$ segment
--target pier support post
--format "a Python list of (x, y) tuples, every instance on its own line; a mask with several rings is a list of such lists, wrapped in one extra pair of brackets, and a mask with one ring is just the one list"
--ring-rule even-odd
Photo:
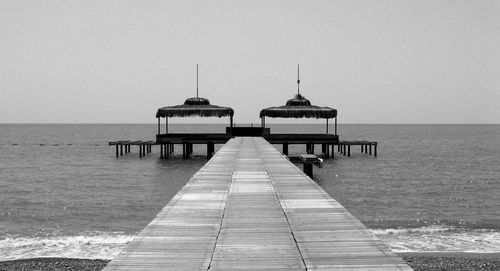
[(308, 176), (311, 178), (313, 177), (313, 165), (310, 163), (303, 163), (303, 172)]
[(123, 145), (120, 145), (120, 156), (123, 156)]
[(343, 154), (345, 157), (346, 153), (346, 145), (343, 145)]
[(369, 148), (369, 155), (372, 155), (372, 146), (370, 143)]
[(323, 153), (326, 158), (327, 156), (327, 150), (326, 145), (324, 142), (321, 146), (322, 150), (322, 154)]
[(282, 148), (282, 152), (284, 155), (288, 155), (288, 143), (283, 143)]
[(363, 147), (365, 145), (361, 145), (361, 152), (362, 154), (364, 150)]
[(116, 149), (116, 158), (120, 157), (119, 156), (119, 146), (117, 145), (115, 145)]
[(306, 143), (306, 153), (309, 154), (314, 154), (314, 143)]
[(330, 146), (332, 147), (331, 152), (331, 158), (334, 159), (335, 157), (335, 148), (334, 150), (335, 145)]
[(348, 157), (352, 156), (351, 155), (351, 145), (349, 145), (347, 146), (348, 150)]
[(163, 149), (163, 144), (160, 144), (160, 159), (163, 159), (164, 158)]
[(207, 159), (211, 159), (214, 153), (214, 143), (210, 142), (208, 142), (207, 145)]
[(374, 157), (377, 157), (377, 144), (375, 144), (374, 147)]

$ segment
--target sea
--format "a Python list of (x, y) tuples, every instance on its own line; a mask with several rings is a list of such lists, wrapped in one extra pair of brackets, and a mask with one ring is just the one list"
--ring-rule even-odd
[[(111, 259), (119, 253), (138, 231), (145, 227), (206, 161), (205, 146), (195, 146), (193, 159), (182, 159), (179, 147), (170, 159), (160, 160), (158, 147), (153, 145), (153, 152), (145, 157), (139, 158), (137, 146), (132, 146), (131, 153), (116, 159), (114, 146), (109, 146), (107, 142), (124, 139), (155, 140), (156, 124), (0, 124), (0, 261), (36, 257), (59, 257), (101, 259)], [(329, 194), (360, 220), (394, 252), (460, 252), (489, 253), (500, 252), (500, 125), (418, 125), (340, 124), (338, 130), (341, 140), (366, 140), (379, 141), (377, 158), (360, 152), (358, 145), (351, 150), (351, 158), (335, 152), (335, 159), (325, 159), (323, 168), (314, 168), (314, 180)], [(324, 133), (325, 127), (319, 124), (272, 124), (271, 128), (273, 133)], [(171, 124), (170, 132), (224, 132), (224, 124)], [(290, 153), (305, 153), (305, 146), (290, 146)], [(320, 146), (316, 146), (316, 154), (321, 152)]]

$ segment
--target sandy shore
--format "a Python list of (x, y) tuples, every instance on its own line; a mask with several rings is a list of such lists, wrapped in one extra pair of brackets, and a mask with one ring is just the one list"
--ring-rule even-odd
[[(407, 253), (398, 253), (415, 271), (428, 271), (432, 270), (447, 271), (460, 271), (481, 270), (496, 271), (500, 270), (500, 253)], [(92, 271), (102, 270), (109, 261), (109, 260), (74, 259), (66, 258), (35, 258), (33, 259), (28, 259), (0, 262), (0, 271), (28, 270), (49, 271), (75, 270)]]

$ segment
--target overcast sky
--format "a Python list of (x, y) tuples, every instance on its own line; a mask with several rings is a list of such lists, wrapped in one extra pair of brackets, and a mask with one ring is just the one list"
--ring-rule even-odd
[(340, 123), (500, 123), (500, 0), (379, 0), (229, 1), (122, 1), (46, 1), (0, 0), (0, 123), (156, 123), (155, 114), (158, 107), (183, 103), (186, 98), (196, 96), (196, 63), (200, 65), (200, 96), (207, 98), (214, 104), (232, 107), (235, 111), (235, 123), (259, 122), (258, 115), (262, 108), (283, 104), (296, 93), (296, 64), (301, 64), (301, 91), (313, 104), (338, 108)]

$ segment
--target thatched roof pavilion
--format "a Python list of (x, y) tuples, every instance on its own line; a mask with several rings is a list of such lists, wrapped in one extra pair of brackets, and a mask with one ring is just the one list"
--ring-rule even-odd
[(310, 101), (300, 94), (300, 89), (299, 68), (298, 70), (297, 89), (297, 93), (294, 98), (291, 99), (286, 102), (286, 105), (266, 108), (260, 111), (260, 117), (262, 121), (262, 127), (265, 127), (265, 117), (278, 118), (307, 118), (326, 119), (326, 133), (328, 133), (328, 119), (335, 119), (335, 135), (337, 135), (337, 110), (333, 108), (327, 107), (323, 107), (312, 105)]
[(207, 117), (220, 117), (218, 118), (229, 116), (230, 118), (230, 127), (233, 128), (233, 120), (234, 110), (229, 107), (224, 107), (215, 105), (211, 105), (208, 99), (199, 97), (198, 94), (198, 64), (197, 67), (197, 78), (196, 97), (189, 98), (185, 100), (184, 104), (164, 107), (158, 109), (156, 114), (156, 118), (158, 118), (158, 135), (161, 131), (160, 126), (160, 118), (165, 118), (166, 133), (168, 133), (168, 118), (175, 117), (190, 117), (194, 116)]
[(158, 135), (161, 131), (160, 126), (160, 118), (165, 118), (165, 125), (166, 133), (168, 133), (168, 118), (175, 117), (190, 117), (194, 116), (207, 117), (230, 117), (230, 127), (233, 127), (233, 120), (234, 110), (230, 107), (224, 107), (215, 105), (211, 105), (208, 99), (199, 97), (195, 97), (191, 98), (187, 98), (183, 105), (178, 105), (163, 107), (158, 109), (156, 116), (158, 119)]
[(303, 95), (297, 94), (294, 98), (287, 101), (286, 105), (283, 106), (271, 107), (261, 110), (260, 114), (260, 118), (266, 117), (277, 118), (325, 118), (323, 119), (335, 118), (337, 115), (337, 110), (329, 107), (323, 107), (312, 105)]

